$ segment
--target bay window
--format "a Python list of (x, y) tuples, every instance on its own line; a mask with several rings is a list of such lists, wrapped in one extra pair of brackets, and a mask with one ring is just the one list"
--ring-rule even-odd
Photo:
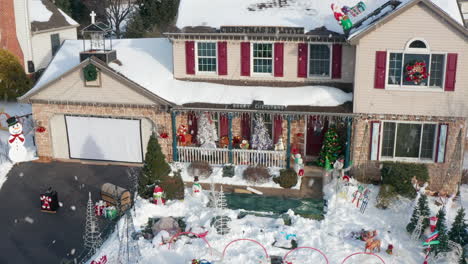
[(383, 122), (383, 132), (381, 146), (381, 155), (382, 159), (406, 159), (429, 160), (434, 160), (436, 140), (436, 132), (437, 125), (430, 123), (411, 123), (389, 122)]

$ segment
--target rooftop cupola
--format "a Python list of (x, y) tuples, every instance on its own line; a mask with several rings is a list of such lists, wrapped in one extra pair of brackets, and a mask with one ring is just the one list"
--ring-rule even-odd
[(107, 24), (100, 22), (95, 21), (96, 14), (93, 10), (90, 15), (91, 19), (91, 24), (86, 27), (82, 29), (83, 45), (83, 50), (80, 54), (80, 61), (83, 61), (93, 56), (108, 64), (109, 63), (117, 59), (116, 51), (112, 49), (112, 38), (110, 37), (111, 29)]

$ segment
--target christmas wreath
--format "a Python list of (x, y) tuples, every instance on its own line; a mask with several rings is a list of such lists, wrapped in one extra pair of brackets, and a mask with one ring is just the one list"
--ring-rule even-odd
[(92, 64), (90, 64), (83, 68), (84, 77), (86, 81), (95, 81), (97, 78), (97, 74), (98, 76), (97, 68)]
[(414, 82), (414, 84), (420, 84), (423, 80), (427, 79), (429, 75), (427, 72), (426, 63), (423, 61), (415, 61), (408, 63), (405, 67), (406, 73), (405, 80), (407, 81)]

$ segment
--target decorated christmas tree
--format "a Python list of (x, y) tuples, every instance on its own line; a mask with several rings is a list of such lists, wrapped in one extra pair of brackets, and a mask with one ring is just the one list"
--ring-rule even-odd
[(439, 235), (437, 239), (440, 243), (441, 244), (433, 245), (432, 248), (434, 249), (432, 249), (435, 253), (436, 254), (443, 252), (447, 252), (449, 251), (448, 242), (449, 238), (447, 232), (446, 218), (445, 209), (441, 208), (438, 213), (437, 216), (438, 220), (436, 226), (436, 231), (437, 229)]
[(463, 246), (464, 245), (468, 244), (468, 226), (465, 221), (465, 212), (464, 208), (460, 208), (458, 211), (454, 221), (451, 229), (448, 234), (450, 240), (451, 240)]
[(411, 217), (410, 223), (408, 223), (408, 225), (406, 227), (407, 232), (411, 234), (415, 229), (419, 218), (419, 212), (417, 204), (414, 208), (413, 213)]
[(83, 237), (84, 243), (84, 247), (89, 250), (89, 255), (92, 256), (99, 248), (102, 244), (101, 234), (99, 230), (99, 226), (97, 218), (94, 211), (94, 206), (91, 197), (91, 193), (89, 193), (89, 197), (87, 205), (86, 216), (85, 233)]
[(149, 198), (152, 194), (152, 188), (155, 183), (160, 181), (163, 176), (167, 176), (171, 171), (169, 164), (165, 161), (165, 156), (162, 152), (161, 147), (158, 142), (156, 135), (152, 134), (149, 140), (145, 157), (144, 163), (139, 180), (139, 189), (138, 191), (141, 197), (145, 198)]
[(252, 134), (251, 144), (253, 149), (262, 150), (267, 150), (272, 148), (273, 144), (270, 134), (268, 130), (265, 125), (263, 118), (259, 115), (258, 114), (254, 120), (253, 136)]
[(330, 127), (325, 134), (323, 144), (318, 157), (317, 164), (318, 166), (325, 167), (327, 157), (330, 164), (334, 164), (341, 154), (342, 148), (338, 134), (335, 128), (334, 127)]
[(218, 139), (215, 123), (210, 119), (209, 113), (204, 113), (202, 114), (201, 114), (198, 120), (198, 125), (197, 140), (200, 145), (204, 148), (216, 148), (216, 142)]

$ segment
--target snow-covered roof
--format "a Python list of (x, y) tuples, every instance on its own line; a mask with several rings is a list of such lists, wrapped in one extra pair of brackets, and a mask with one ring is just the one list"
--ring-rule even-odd
[[(181, 0), (176, 24), (178, 28), (201, 26), (206, 26), (218, 28), (222, 26), (275, 26), (304, 27), (306, 32), (319, 27), (325, 27), (329, 30), (339, 33), (343, 33), (342, 28), (335, 19), (331, 8), (331, 4), (335, 4), (341, 7), (346, 6), (351, 7), (357, 4), (360, 0), (239, 0), (235, 1), (229, 0)], [(463, 25), (463, 21), (456, 0), (430, 0), (442, 9), (459, 23)], [(353, 22), (357, 22), (390, 0), (367, 0), (363, 1), (366, 6), (366, 10), (358, 16), (354, 18), (350, 18)], [(402, 6), (414, 0), (400, 0)]]
[(31, 24), (31, 28), (32, 32), (46, 30), (71, 26), (79, 26), (79, 24), (64, 12), (60, 9), (55, 6), (51, 1), (47, 0), (28, 0), (29, 20)]
[[(212, 83), (175, 80), (173, 77), (172, 46), (169, 40), (162, 38), (152, 38), (150, 39), (121, 39), (113, 41), (113, 47), (117, 52), (117, 57), (122, 64), (110, 63), (109, 66), (114, 70), (163, 99), (179, 105), (190, 103), (237, 104), (250, 104), (254, 100), (262, 100), (265, 104), (278, 105), (337, 106), (352, 100), (352, 93), (346, 93), (337, 88), (322, 86), (310, 86), (281, 88), (275, 87), (225, 85)], [(40, 79), (32, 89), (19, 99), (27, 98), (32, 92), (45, 86), (80, 64), (79, 53), (83, 48), (82, 40), (66, 40), (45, 71)]]

